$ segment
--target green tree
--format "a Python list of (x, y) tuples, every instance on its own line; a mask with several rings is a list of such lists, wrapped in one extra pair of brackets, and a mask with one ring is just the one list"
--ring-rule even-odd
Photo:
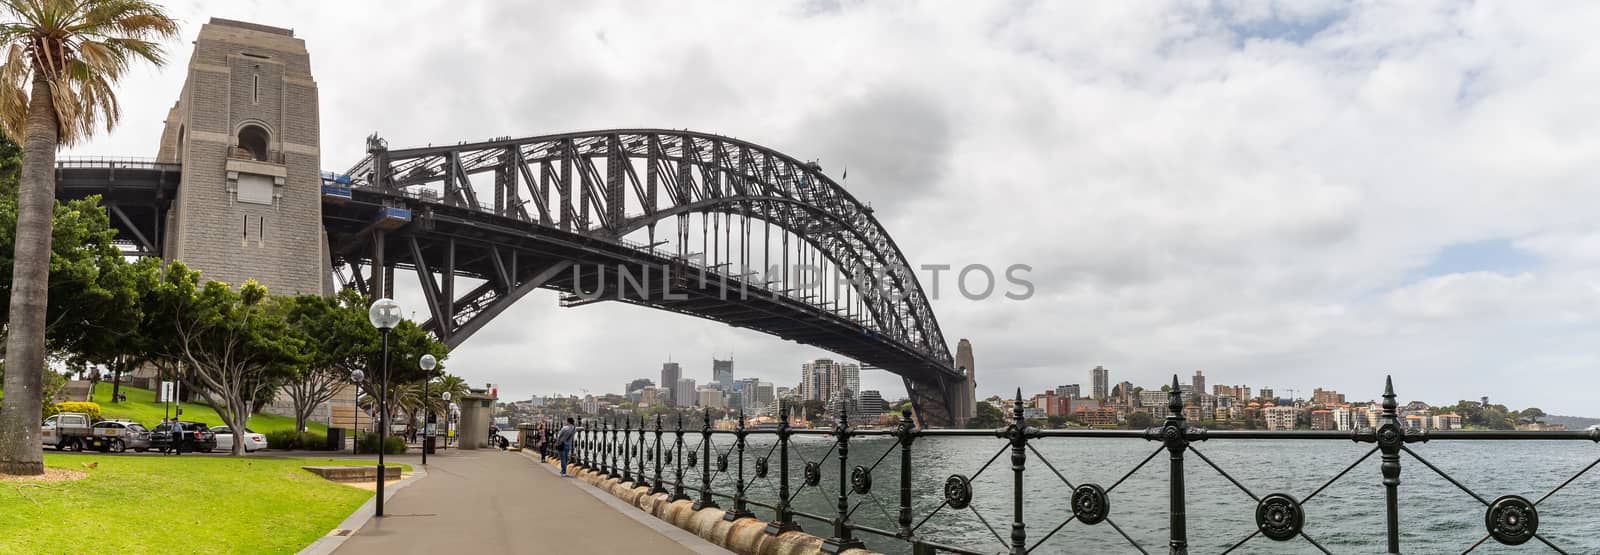
[(52, 244), (52, 206), (54, 202), (56, 150), (89, 137), (102, 123), (109, 131), (120, 115), (113, 87), (136, 61), (143, 60), (159, 65), (164, 61), (160, 41), (176, 36), (179, 27), (160, 6), (141, 0), (5, 0), (0, 3), (0, 40), (9, 46), (0, 69), (0, 130), (24, 144), (18, 191), (15, 252), (5, 361), (23, 371), (6, 373), (4, 389), (13, 392), (0, 401), (0, 474), (42, 475), (42, 449), (37, 437), (42, 404), (40, 368), (45, 366)]
[(980, 401), (976, 403), (974, 417), (968, 420), (968, 427), (978, 429), (990, 429), (999, 428), (1005, 426), (1005, 415), (997, 408), (986, 401)]
[[(252, 409), (252, 402), (267, 389), (275, 387), (301, 363), (302, 341), (289, 332), (283, 305), (268, 297), (266, 289), (253, 281), (246, 282), (237, 292), (227, 284), (216, 281), (200, 282), (200, 272), (189, 270), (182, 262), (173, 262), (167, 269), (166, 275), (149, 294), (155, 298), (161, 311), (144, 320), (151, 325), (142, 331), (158, 351), (146, 354), (151, 358), (173, 358), (182, 364), (181, 378), (205, 399), (231, 429), (244, 430)], [(243, 442), (233, 442), (233, 454), (242, 453)]]
[(1126, 423), (1128, 427), (1136, 429), (1143, 428), (1148, 428), (1154, 425), (1154, 418), (1150, 413), (1142, 411), (1136, 411), (1129, 414), (1126, 418)]
[(300, 295), (287, 300), (289, 329), (304, 342), (304, 363), (296, 368), (283, 391), (292, 400), (296, 429), (304, 429), (306, 423), (317, 406), (330, 400), (350, 381), (349, 374), (353, 359), (362, 352), (356, 343), (366, 341), (367, 332), (371, 327), (364, 314), (364, 299), (355, 291), (343, 290), (335, 297), (325, 297), (318, 295)]
[(817, 400), (807, 400), (802, 403), (803, 417), (808, 421), (814, 423), (821, 422), (824, 418), (824, 414), (826, 410), (826, 405), (823, 401)]

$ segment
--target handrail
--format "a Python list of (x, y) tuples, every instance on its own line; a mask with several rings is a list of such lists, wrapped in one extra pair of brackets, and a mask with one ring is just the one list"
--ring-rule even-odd
[(114, 168), (180, 170), (183, 164), (175, 162), (161, 162), (154, 158), (134, 157), (85, 156), (59, 157), (56, 162), (57, 169), (68, 168)]
[[(1510, 494), (1490, 501), (1424, 458), (1419, 445), (1431, 441), (1582, 441), (1600, 444), (1600, 428), (1581, 431), (1437, 430), (1405, 429), (1391, 383), (1386, 383), (1377, 424), (1344, 431), (1207, 430), (1187, 424), (1182, 397), (1175, 375), (1164, 422), (1143, 430), (1043, 430), (1026, 425), (1020, 388), (1010, 408), (1010, 424), (997, 430), (918, 429), (905, 410), (893, 430), (857, 430), (840, 413), (832, 428), (790, 429), (788, 403), (780, 402), (777, 429), (746, 428), (742, 412), (735, 429), (712, 430), (710, 419), (686, 427), (680, 412), (675, 426), (664, 426), (659, 414), (651, 428), (644, 419), (624, 418), (619, 439), (617, 422), (585, 419), (574, 442), (574, 461), (598, 473), (695, 503), (696, 509), (718, 507), (713, 499), (732, 500), (726, 520), (752, 516), (750, 506), (769, 512), (768, 535), (799, 529), (798, 517), (830, 527), (823, 550), (833, 553), (865, 545), (855, 532), (869, 534), (873, 543), (884, 541), (902, 544), (915, 554), (993, 552), (983, 546), (958, 546), (917, 532), (935, 514), (945, 510), (972, 511), (979, 529), (960, 543), (990, 540), (1014, 555), (1031, 553), (1075, 521), (1090, 526), (1107, 523), (1138, 552), (1150, 552), (1117, 524), (1106, 495), (1166, 451), (1167, 456), (1168, 548), (1173, 553), (1188, 552), (1186, 480), (1190, 453), (1255, 501), (1255, 530), (1229, 547), (1230, 552), (1259, 536), (1277, 542), (1302, 539), (1325, 554), (1332, 551), (1305, 532), (1305, 504), (1374, 455), (1380, 455), (1381, 483), (1384, 488), (1387, 553), (1400, 553), (1399, 496), (1402, 454), (1421, 464), (1420, 469), (1440, 476), (1485, 507), (1483, 536), (1463, 549), (1470, 552), (1491, 539), (1510, 546), (1535, 540), (1566, 553), (1538, 528), (1539, 504), (1600, 465), (1598, 458), (1534, 501)], [(1370, 445), (1360, 457), (1303, 499), (1277, 492), (1260, 496), (1194, 447), (1202, 442), (1233, 440), (1338, 440)], [(1068, 481), (1069, 468), (1054, 465), (1033, 444), (1042, 441), (1079, 441), (1098, 439), (1140, 439), (1160, 445), (1109, 487)], [(956, 474), (933, 486), (914, 479), (914, 444), (923, 437), (993, 438), (1005, 443), (985, 465), (970, 475)], [(872, 471), (895, 452), (900, 453), (898, 517), (884, 513), (898, 524), (894, 531), (851, 520), (873, 489)], [(1009, 535), (991, 525), (1001, 523), (972, 507), (973, 484), (981, 474), (1006, 472), (997, 459), (1010, 452), (1011, 509)], [(1071, 514), (1025, 513), (1024, 482), (1041, 476), (1048, 482), (1062, 481), (1071, 491)], [(806, 443), (829, 449), (819, 460), (801, 459), (800, 473), (792, 470), (789, 458), (794, 438), (832, 438), (829, 442)], [(895, 437), (895, 444), (858, 462), (851, 459), (851, 438)], [(800, 496), (822, 494), (838, 502), (832, 516), (801, 511), (789, 503)], [(747, 488), (760, 479), (777, 492), (775, 503), (747, 498)], [(732, 493), (713, 491), (713, 474), (737, 479)], [(933, 511), (913, 501), (916, 490), (943, 500)], [(774, 445), (746, 451), (747, 436), (775, 437)], [(836, 496), (823, 491), (820, 477), (827, 472), (838, 484)], [(732, 447), (716, 446), (714, 438), (734, 436)], [(548, 435), (542, 443), (546, 456), (556, 456)], [(1031, 455), (1047, 471), (1027, 464)], [(777, 485), (771, 484), (770, 466), (775, 466)], [(677, 468), (663, 477), (663, 463)], [(754, 476), (747, 475), (746, 462), (753, 462)], [(553, 433), (555, 422), (546, 422), (545, 433)], [(653, 482), (648, 463), (655, 464)], [(654, 452), (647, 440), (654, 435)]]

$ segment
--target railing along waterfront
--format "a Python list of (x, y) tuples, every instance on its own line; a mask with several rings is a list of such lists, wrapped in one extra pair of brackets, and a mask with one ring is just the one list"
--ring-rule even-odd
[[(1163, 452), (1167, 455), (1167, 553), (1186, 554), (1189, 548), (1185, 476), (1194, 468), (1212, 470), (1253, 501), (1255, 530), (1230, 543), (1223, 553), (1232, 552), (1253, 541), (1286, 542), (1300, 537), (1321, 553), (1333, 553), (1305, 530), (1307, 515), (1303, 507), (1374, 455), (1379, 455), (1387, 554), (1402, 552), (1401, 499), (1403, 459), (1420, 464), (1417, 471), (1435, 474), (1484, 507), (1481, 536), (1463, 537), (1459, 549), (1469, 553), (1492, 541), (1511, 546), (1537, 541), (1559, 553), (1573, 553), (1540, 532), (1540, 505), (1600, 464), (1598, 457), (1536, 499), (1506, 494), (1492, 499), (1468, 487), (1411, 446), (1432, 441), (1554, 440), (1600, 442), (1600, 428), (1583, 431), (1504, 431), (1407, 429), (1401, 422), (1391, 379), (1386, 381), (1377, 426), (1343, 431), (1210, 430), (1187, 424), (1178, 380), (1174, 377), (1164, 422), (1144, 430), (1044, 429), (1027, 426), (1020, 389), (1010, 408), (1013, 423), (995, 430), (921, 429), (904, 410), (893, 430), (854, 430), (842, 413), (830, 429), (799, 429), (788, 426), (788, 407), (781, 405), (776, 429), (747, 429), (742, 413), (735, 430), (714, 430), (709, 416), (695, 428), (686, 427), (681, 413), (664, 428), (662, 419), (588, 422), (574, 440), (573, 462), (676, 500), (694, 500), (694, 509), (719, 508), (718, 500), (729, 501), (724, 520), (758, 516), (750, 507), (762, 509), (761, 517), (769, 517), (768, 535), (801, 529), (799, 518), (825, 525), (823, 552), (834, 553), (865, 545), (862, 537), (901, 544), (916, 554), (950, 553), (974, 555), (993, 552), (987, 548), (953, 545), (918, 532), (941, 511), (970, 511), (1004, 553), (1031, 554), (1075, 521), (1085, 526), (1107, 525), (1133, 549), (1146, 554), (1156, 547), (1139, 543), (1115, 521), (1109, 495)], [(1347, 440), (1372, 447), (1302, 498), (1286, 492), (1257, 493), (1196, 447), (1211, 440)], [(1158, 446), (1109, 485), (1073, 482), (1034, 445), (1069, 438), (1084, 440), (1115, 438), (1142, 439)], [(997, 438), (1004, 444), (971, 474), (951, 474), (943, 481), (938, 507), (918, 515), (913, 494), (922, 486), (913, 480), (916, 441), (934, 437)], [(851, 518), (874, 494), (874, 470), (897, 452), (900, 459), (896, 507), (893, 530), (876, 527)], [(1035, 472), (1042, 464), (1045, 480), (1062, 482), (1070, 491), (1070, 513), (1064, 519), (1028, 512), (1023, 493), (1031, 454)], [(1011, 472), (1010, 515), (987, 515), (973, 507), (974, 481), (987, 472), (1003, 471), (993, 464), (1008, 451)], [(808, 488), (821, 492), (824, 473), (842, 477), (831, 494), (835, 511), (830, 515), (797, 511), (792, 501)], [(790, 471), (795, 437), (830, 437), (825, 454)], [(895, 441), (883, 452), (852, 460), (852, 438), (889, 437)], [(776, 502), (763, 503), (747, 496), (751, 485), (775, 479)], [(769, 436), (775, 440), (769, 449), (746, 450), (750, 436)], [(735, 475), (733, 491), (713, 491), (714, 476)], [(1051, 526), (1041, 536), (1029, 537), (1030, 524)], [(546, 440), (545, 455), (555, 457), (554, 446)], [(732, 437), (720, 448), (715, 439)], [(547, 435), (559, 426), (547, 422)]]

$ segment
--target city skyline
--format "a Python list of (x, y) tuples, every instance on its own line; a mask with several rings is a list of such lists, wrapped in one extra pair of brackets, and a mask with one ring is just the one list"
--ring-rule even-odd
[[(1511, 15), (1504, 4), (1311, 6), (1265, 10), (1144, 3), (1099, 5), (1088, 20), (1072, 5), (952, 5), (936, 11), (870, 4), (631, 5), (533, 6), (489, 3), (379, 11), (362, 3), (175, 4), (185, 43), (210, 16), (292, 27), (307, 43), (320, 94), (323, 169), (341, 171), (363, 156), (364, 137), (376, 131), (397, 147), (623, 126), (699, 129), (754, 141), (819, 163), (879, 217), (913, 265), (1030, 264), (1036, 292), (1028, 301), (967, 299), (951, 290), (932, 302), (947, 343), (970, 337), (980, 359), (979, 396), (1050, 387), (1099, 363), (1140, 384), (1211, 368), (1229, 382), (1320, 385), (1365, 394), (1389, 374), (1406, 390), (1470, 400), (1490, 391), (1507, 402), (1567, 414), (1593, 414), (1584, 392), (1600, 387), (1598, 354), (1600, 230), (1586, 208), (1600, 199), (1590, 179), (1600, 165), (1586, 155), (1600, 140), (1578, 125), (1600, 114), (1581, 91), (1592, 89), (1591, 44), (1561, 39), (1600, 16), (1585, 4)], [(496, 382), (509, 397), (578, 389), (656, 375), (638, 353), (736, 352), (751, 375), (777, 381), (797, 362), (835, 355), (715, 322), (606, 301), (565, 310), (551, 291), (535, 291), (453, 353), (444, 366), (474, 383)], [(63, 151), (62, 155), (150, 156), (168, 107), (181, 87), (188, 49), (175, 48), (169, 69), (131, 71), (118, 93), (126, 114), (119, 129)], [(415, 60), (415, 72), (384, 71), (369, 59), (376, 39), (393, 58)], [(419, 288), (403, 281), (395, 296), (419, 320), (428, 319)], [(863, 387), (902, 395), (898, 376), (863, 371)], [(721, 29), (716, 57), (699, 50), (706, 26)], [(1092, 21), (1069, 33), (1041, 22)], [(951, 221), (984, 227), (985, 233), (960, 233)], [(794, 41), (795, 36), (838, 36), (838, 41)], [(917, 52), (900, 60), (861, 53)], [(528, 57), (532, 36), (546, 55)]]

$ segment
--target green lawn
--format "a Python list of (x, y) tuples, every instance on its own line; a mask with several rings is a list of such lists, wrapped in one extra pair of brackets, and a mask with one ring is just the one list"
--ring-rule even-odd
[[(140, 422), (149, 427), (154, 427), (167, 415), (168, 408), (162, 403), (156, 402), (156, 391), (123, 385), (120, 390), (127, 400), (120, 403), (111, 403), (112, 383), (100, 382), (96, 387), (93, 398), (101, 407), (102, 419), (127, 419)], [(294, 418), (262, 413), (251, 418), (248, 427), (258, 433), (267, 433), (279, 430), (294, 430)], [(211, 426), (219, 426), (223, 424), (221, 417), (207, 404), (183, 403), (183, 420), (201, 422)], [(326, 427), (323, 423), (307, 422), (308, 431), (326, 434)]]
[[(45, 453), (45, 466), (87, 472), (89, 476), (78, 481), (46, 483), (0, 482), (0, 503), (6, 518), (0, 518), (0, 553), (294, 553), (328, 533), (373, 494), (365, 491), (325, 480), (299, 468), (303, 466), (367, 465), (373, 462), (315, 458), (303, 459), (204, 457), (119, 456), (64, 453)], [(97, 468), (85, 469), (84, 463), (98, 463)]]

